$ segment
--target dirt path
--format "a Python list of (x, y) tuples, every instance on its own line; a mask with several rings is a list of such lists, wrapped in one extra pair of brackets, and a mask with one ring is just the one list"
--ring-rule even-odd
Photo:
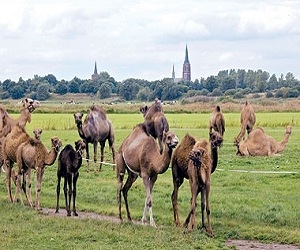
[[(268, 244), (250, 240), (234, 240), (230, 239), (224, 244), (229, 247), (235, 246), (237, 250), (299, 250), (300, 248), (300, 247), (293, 245), (272, 243)], [(75, 216), (68, 217), (70, 218), (81, 219), (94, 219), (108, 221), (115, 223), (121, 223), (120, 219), (114, 216), (110, 216), (98, 214), (97, 213), (89, 212), (78, 211), (79, 216), (75, 217)], [(64, 209), (60, 209), (59, 213), (55, 213), (55, 209), (49, 208), (42, 208), (44, 209), (40, 212), (44, 215), (48, 216), (67, 217), (66, 214), (66, 210)], [(134, 224), (145, 225), (140, 221), (133, 221)]]

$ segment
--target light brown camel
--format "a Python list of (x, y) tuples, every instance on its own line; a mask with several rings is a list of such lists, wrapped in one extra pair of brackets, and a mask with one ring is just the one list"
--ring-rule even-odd
[(101, 149), (101, 155), (100, 170), (101, 172), (102, 165), (104, 158), (104, 148), (107, 139), (112, 153), (113, 165), (113, 169), (115, 169), (114, 165), (115, 161), (114, 136), (114, 131), (112, 123), (107, 117), (106, 113), (102, 107), (95, 105), (93, 105), (90, 109), (83, 122), (82, 123), (83, 113), (78, 113), (74, 114), (75, 123), (76, 123), (79, 135), (82, 138), (86, 145), (87, 169), (89, 172), (89, 150), (88, 143), (92, 143), (94, 148), (94, 170), (96, 173), (97, 151), (97, 147), (99, 141)]
[(257, 128), (252, 131), (245, 140), (241, 141), (237, 147), (237, 154), (243, 156), (272, 156), (276, 154), (281, 153), (285, 148), (288, 142), (292, 130), (291, 126), (287, 126), (286, 129), (285, 133), (281, 142), (277, 142), (274, 138), (266, 134), (262, 128)]
[(11, 191), (11, 179), (12, 179), (14, 183), (16, 181), (16, 177), (15, 173), (12, 168), (14, 163), (17, 162), (16, 157), (16, 152), (19, 145), (26, 141), (28, 141), (30, 138), (29, 134), (26, 132), (24, 127), (22, 127), (18, 124), (12, 128), (12, 130), (7, 136), (3, 138), (2, 143), (2, 149), (4, 168), (6, 172), (6, 183), (8, 194), (8, 198), (10, 202), (13, 202)]
[[(163, 174), (168, 169), (173, 150), (178, 143), (178, 138), (172, 131), (164, 132), (163, 142), (164, 148), (162, 155), (160, 152), (157, 143), (153, 137), (148, 134), (145, 124), (138, 124), (127, 138), (122, 143), (118, 151), (116, 159), (117, 169), (117, 180), (118, 184), (117, 193), (117, 198), (119, 209), (119, 217), (122, 221), (121, 208), (121, 192), (123, 193), (127, 214), (128, 220), (131, 221), (131, 217), (129, 209), (127, 197), (129, 190), (139, 175), (142, 179), (146, 190), (146, 198), (142, 220), (143, 224), (147, 221), (146, 214), (149, 210), (150, 220), (150, 225), (155, 226), (152, 211), (152, 190), (156, 180), (157, 180), (158, 174)], [(123, 181), (126, 170), (128, 173), (128, 177), (124, 186), (123, 185)]]
[(43, 131), (42, 129), (38, 128), (37, 128), (33, 130), (33, 132), (35, 139), (40, 140), (41, 139), (41, 135)]
[(242, 109), (240, 118), (241, 126), (241, 130), (237, 136), (234, 140), (234, 145), (238, 145), (241, 140), (244, 136), (247, 129), (247, 132), (249, 135), (252, 130), (256, 121), (256, 118), (253, 107), (252, 106), (248, 101), (246, 101)]
[(10, 133), (13, 127), (17, 124), (18, 124), (23, 127), (25, 126), (27, 122), (31, 123), (31, 114), (36, 108), (40, 106), (40, 102), (36, 100), (33, 100), (29, 98), (25, 98), (22, 102), (21, 114), (19, 118), (15, 119), (10, 116), (6, 110), (1, 104), (0, 107), (0, 114), (2, 121), (0, 125), (3, 124), (0, 128), (0, 138), (4, 137), (9, 133)]
[(163, 109), (161, 103), (158, 99), (155, 99), (154, 103), (149, 107), (148, 106), (144, 106), (140, 108), (140, 112), (143, 114), (144, 118), (144, 123), (145, 123), (149, 133), (156, 139), (157, 138), (160, 149), (160, 153), (162, 153), (163, 149), (163, 142), (162, 144), (163, 133), (169, 131), (169, 125), (167, 120), (164, 114)]
[(213, 130), (214, 128), (214, 131), (218, 131), (221, 135), (222, 137), (224, 136), (225, 128), (225, 119), (221, 110), (220, 106), (216, 106), (211, 115), (210, 119), (209, 132), (211, 133)]
[(23, 203), (21, 193), (21, 179), (22, 175), (27, 177), (27, 181), (25, 181), (24, 186), (27, 200), (31, 207), (33, 207), (33, 204), (31, 196), (31, 185), (30, 170), (35, 168), (37, 177), (36, 184), (36, 197), (35, 206), (36, 210), (41, 210), (40, 201), (40, 196), (43, 176), (46, 166), (53, 165), (57, 157), (59, 151), (62, 144), (61, 140), (56, 136), (51, 138), (51, 144), (52, 146), (50, 151), (46, 148), (42, 142), (34, 138), (30, 138), (19, 146), (16, 153), (16, 156), (18, 167), (17, 187), (14, 202), (18, 194), (22, 203)]
[(82, 162), (82, 155), (85, 148), (85, 143), (81, 140), (77, 140), (75, 143), (75, 151), (71, 144), (66, 145), (59, 155), (58, 161), (57, 178), (57, 198), (56, 213), (60, 212), (59, 211), (59, 206), (60, 186), (61, 178), (64, 177), (64, 192), (66, 208), (67, 212), (67, 216), (71, 216), (71, 211), (70, 207), (72, 195), (73, 197), (73, 216), (77, 216), (75, 201), (76, 203), (77, 185), (77, 180), (79, 176), (79, 170), (81, 166)]
[[(197, 140), (192, 136), (187, 133), (184, 137), (181, 142), (175, 150), (172, 159), (172, 169), (173, 183), (174, 189), (172, 193), (172, 201), (174, 217), (174, 221), (176, 226), (180, 226), (180, 221), (178, 211), (178, 191), (184, 180), (185, 179), (190, 179), (195, 180), (195, 172), (191, 171), (189, 167), (190, 161), (189, 157), (191, 152), (192, 152), (194, 147), (197, 143)], [(219, 132), (215, 131), (210, 134), (210, 138), (209, 142), (210, 146), (210, 150), (206, 152), (211, 158), (210, 174), (214, 172), (217, 166), (218, 160), (218, 153), (217, 148), (221, 146), (223, 139)], [(205, 140), (200, 140), (200, 142), (207, 141)], [(193, 221), (192, 227), (195, 226)], [(184, 226), (188, 226), (187, 224)]]

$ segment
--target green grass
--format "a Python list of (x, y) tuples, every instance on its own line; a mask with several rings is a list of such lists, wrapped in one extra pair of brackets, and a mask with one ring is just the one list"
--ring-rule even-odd
[[(212, 225), (215, 237), (209, 238), (199, 230), (187, 234), (183, 228), (176, 228), (173, 223), (173, 215), (170, 195), (173, 189), (171, 170), (170, 167), (165, 174), (159, 176), (153, 191), (153, 214), (158, 228), (130, 224), (126, 222), (126, 213), (123, 201), (122, 212), (124, 223), (120, 224), (92, 219), (79, 219), (47, 216), (40, 214), (26, 206), (8, 203), (5, 182), (5, 175), (1, 173), (0, 198), (0, 219), (1, 223), (0, 238), (0, 249), (112, 249), (140, 248), (163, 249), (226, 249), (224, 243), (228, 238), (249, 239), (270, 242), (290, 243), (300, 245), (300, 219), (299, 201), (300, 180), (298, 145), (300, 138), (300, 116), (296, 113), (257, 113), (257, 124), (263, 127), (267, 133), (279, 141), (283, 137), (285, 124), (293, 124), (292, 134), (286, 149), (280, 156), (270, 157), (247, 157), (243, 158), (236, 156), (236, 150), (233, 146), (233, 138), (239, 133), (239, 113), (225, 113), (226, 127), (223, 146), (219, 151), (218, 169), (212, 176), (211, 193), (210, 197)], [(101, 214), (118, 216), (116, 197), (117, 186), (115, 173), (110, 165), (103, 166), (103, 171), (95, 175), (93, 172), (87, 173), (85, 164), (82, 165), (78, 182), (77, 207), (80, 216), (80, 211), (96, 212)], [(27, 125), (27, 130), (30, 135), (35, 127), (43, 128), (42, 141), (50, 149), (50, 137), (57, 135), (62, 139), (64, 147), (68, 142), (72, 144), (79, 138), (72, 114), (34, 114), (31, 123)], [(208, 138), (208, 128), (209, 114), (167, 114), (170, 127), (182, 138), (187, 131), (198, 138)], [(142, 121), (142, 114), (108, 114), (115, 127), (116, 151), (123, 139), (128, 135), (135, 124)], [(46, 168), (43, 181), (41, 197), (41, 206), (45, 208), (56, 208), (56, 177), (57, 161), (54, 165)], [(129, 192), (129, 206), (134, 220), (141, 220), (145, 197), (145, 191), (141, 179), (137, 179)], [(190, 191), (189, 184), (186, 179), (179, 191), (179, 210), (182, 223), (189, 212), (190, 200)], [(262, 171), (277, 171), (278, 174), (267, 174), (234, 172), (229, 170)], [(111, 154), (107, 146), (105, 150), (105, 160), (111, 162)], [(63, 189), (61, 186), (61, 213), (65, 213), (64, 206)], [(197, 223), (201, 223), (200, 207), (197, 206)], [(299, 174), (280, 174), (279, 171), (295, 171)], [(33, 195), (35, 192), (35, 175), (33, 174)]]

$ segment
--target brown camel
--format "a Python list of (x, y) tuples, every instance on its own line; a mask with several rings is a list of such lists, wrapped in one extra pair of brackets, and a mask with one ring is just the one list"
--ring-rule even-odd
[(162, 140), (164, 131), (167, 132), (169, 131), (169, 125), (167, 120), (163, 112), (162, 106), (159, 100), (155, 99), (154, 103), (149, 107), (148, 106), (144, 106), (140, 108), (140, 112), (143, 114), (145, 123), (149, 133), (156, 139), (157, 137), (160, 149), (160, 153), (162, 153), (163, 149), (163, 145)]
[(256, 121), (256, 118), (253, 107), (252, 106), (248, 101), (246, 101), (242, 109), (240, 118), (241, 124), (241, 130), (235, 139), (234, 142), (235, 145), (238, 145), (241, 140), (244, 136), (247, 129), (247, 132), (249, 135), (252, 130)]
[[(195, 170), (191, 171), (189, 166), (191, 165), (190, 158), (190, 154), (194, 149), (195, 145), (204, 142), (206, 143), (206, 140), (201, 140), (197, 143), (196, 139), (192, 135), (186, 134), (174, 152), (172, 160), (172, 169), (173, 183), (174, 189), (172, 193), (172, 201), (174, 217), (174, 221), (176, 226), (180, 226), (180, 221), (178, 211), (178, 191), (183, 182), (185, 178), (188, 179), (192, 178), (192, 182), (190, 179), (192, 194), (195, 194), (195, 191), (193, 191), (192, 186), (198, 185), (200, 189), (197, 189), (198, 193), (203, 190), (209, 193), (209, 189), (205, 189), (205, 185), (201, 185), (195, 181), (199, 180), (195, 177)], [(211, 163), (209, 167), (210, 174), (214, 172), (217, 166), (218, 160), (218, 155), (217, 148), (221, 146), (223, 139), (219, 132), (215, 131), (210, 134), (210, 151), (206, 151), (205, 154), (209, 155), (211, 159)], [(184, 224), (190, 228), (195, 226), (195, 221), (193, 221), (191, 225), (188, 226), (188, 223)], [(207, 169), (205, 171), (208, 177)], [(204, 226), (204, 221), (202, 221), (202, 222)]]
[(11, 191), (11, 179), (12, 179), (14, 183), (16, 181), (16, 177), (15, 173), (12, 168), (14, 163), (17, 162), (16, 152), (20, 144), (29, 140), (30, 138), (29, 134), (26, 132), (24, 127), (22, 127), (18, 124), (13, 127), (11, 132), (5, 137), (3, 138), (2, 143), (2, 149), (4, 168), (6, 172), (6, 183), (8, 194), (8, 198), (10, 202), (13, 202)]
[(24, 98), (26, 99), (22, 100), (22, 105), (21, 114), (19, 118), (15, 119), (10, 116), (6, 110), (1, 104), (0, 107), (0, 113), (2, 120), (0, 124), (0, 125), (3, 124), (0, 128), (0, 138), (4, 137), (9, 133), (10, 133), (13, 127), (17, 124), (18, 124), (23, 127), (25, 126), (27, 122), (31, 123), (31, 114), (35, 109), (35, 108), (39, 107), (40, 103), (39, 101), (30, 99), (31, 98)]
[(225, 119), (221, 111), (221, 110), (220, 106), (216, 106), (211, 115), (209, 129), (210, 134), (214, 128), (214, 131), (218, 131), (221, 135), (223, 137), (225, 130)]
[[(16, 156), (18, 167), (17, 187), (14, 202), (18, 194), (22, 203), (23, 203), (21, 193), (20, 194), (21, 186), (21, 176), (27, 176), (27, 181), (23, 180), (24, 184), (23, 185), (25, 190), (27, 200), (31, 207), (33, 207), (33, 204), (31, 196), (31, 180), (30, 175), (31, 169), (35, 169), (37, 174), (36, 189), (36, 197), (35, 206), (36, 210), (41, 210), (40, 201), (40, 197), (42, 182), (43, 175), (45, 170), (45, 166), (53, 165), (57, 157), (59, 151), (62, 144), (61, 140), (56, 136), (51, 138), (51, 143), (52, 147), (50, 151), (46, 148), (42, 142), (34, 138), (30, 138), (19, 146), (16, 153)], [(27, 189), (26, 181), (29, 184)]]
[(37, 128), (33, 130), (33, 132), (35, 139), (40, 140), (41, 139), (41, 135), (43, 131), (42, 129)]
[[(106, 114), (102, 107), (95, 105), (93, 105), (86, 116), (82, 124), (83, 113), (78, 113), (74, 114), (75, 122), (76, 123), (79, 135), (82, 138), (86, 145), (87, 167), (87, 171), (89, 171), (89, 150), (88, 143), (92, 143), (94, 148), (94, 170), (96, 173), (97, 151), (97, 145), (99, 141), (101, 150), (101, 155), (100, 170), (101, 172), (102, 165), (104, 158), (104, 149), (106, 140), (108, 140), (110, 148), (112, 152), (113, 164), (114, 167), (115, 160), (114, 137), (114, 133), (113, 126), (110, 120), (108, 119)], [(115, 167), (112, 168), (115, 169)]]
[[(146, 214), (149, 210), (150, 220), (150, 225), (155, 226), (152, 211), (152, 190), (156, 180), (157, 180), (158, 174), (163, 174), (168, 169), (173, 150), (178, 143), (178, 138), (172, 131), (164, 132), (163, 142), (164, 146), (163, 154), (160, 153), (157, 143), (153, 137), (148, 134), (145, 124), (138, 124), (133, 130), (129, 136), (124, 140), (119, 149), (116, 160), (117, 168), (117, 180), (118, 184), (117, 193), (117, 198), (119, 209), (119, 217), (122, 221), (121, 208), (121, 192), (122, 190), (126, 208), (128, 220), (131, 221), (131, 217), (129, 209), (127, 197), (129, 190), (139, 175), (142, 179), (146, 190), (146, 198), (142, 220), (143, 224), (147, 221)], [(123, 185), (123, 181), (126, 170), (128, 173), (128, 177), (124, 186)]]
[(60, 212), (59, 211), (59, 206), (60, 186), (61, 178), (64, 177), (64, 192), (66, 208), (67, 212), (67, 216), (71, 216), (71, 212), (70, 207), (72, 195), (73, 195), (73, 215), (78, 216), (75, 203), (76, 199), (77, 189), (77, 180), (79, 176), (79, 169), (82, 164), (82, 155), (85, 148), (85, 143), (81, 140), (77, 140), (75, 143), (75, 151), (71, 144), (66, 145), (59, 155), (58, 160), (57, 179), (58, 177), (57, 186), (57, 198), (56, 213)]
[(241, 141), (237, 147), (237, 154), (243, 156), (272, 156), (276, 154), (281, 153), (285, 148), (288, 142), (292, 130), (291, 126), (287, 126), (286, 129), (285, 133), (281, 142), (277, 142), (274, 138), (266, 134), (262, 128), (257, 128), (252, 131), (245, 140)]

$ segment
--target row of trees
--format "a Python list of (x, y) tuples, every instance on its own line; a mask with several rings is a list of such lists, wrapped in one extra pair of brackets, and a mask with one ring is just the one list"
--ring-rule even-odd
[(12, 98), (17, 99), (27, 96), (41, 100), (46, 100), (54, 93), (61, 95), (68, 93), (85, 93), (99, 96), (100, 99), (108, 98), (112, 95), (118, 95), (121, 99), (147, 101), (156, 98), (163, 100), (174, 100), (183, 97), (189, 97), (198, 95), (215, 96), (229, 95), (235, 98), (240, 98), (249, 93), (267, 93), (266, 97), (281, 97), (285, 98), (292, 97), (298, 97), (300, 92), (300, 81), (296, 79), (292, 73), (288, 73), (277, 78), (275, 74), (271, 75), (266, 71), (258, 70), (257, 71), (240, 69), (236, 69), (219, 71), (217, 75), (213, 75), (206, 78), (201, 78), (194, 81), (186, 82), (181, 81), (175, 83), (172, 78), (165, 78), (161, 80), (151, 81), (140, 79), (129, 78), (121, 82), (118, 82), (106, 72), (101, 72), (96, 80), (87, 79), (83, 80), (76, 77), (69, 81), (63, 80), (57, 80), (55, 76), (50, 74), (43, 77), (36, 75), (31, 79), (24, 80), (20, 77), (17, 82), (8, 79), (0, 83), (0, 95), (2, 99)]

